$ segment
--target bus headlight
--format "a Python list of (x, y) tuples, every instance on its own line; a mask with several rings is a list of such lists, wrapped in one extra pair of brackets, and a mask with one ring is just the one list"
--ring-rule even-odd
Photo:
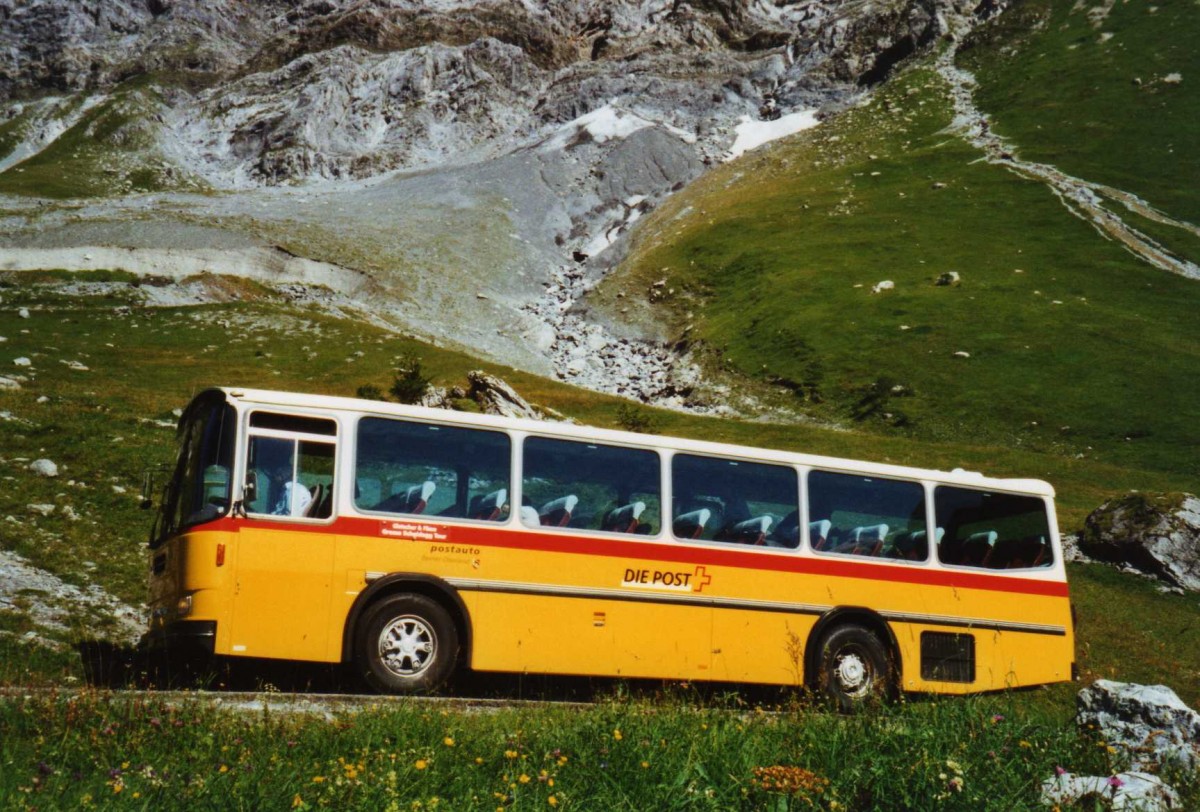
[(193, 599), (190, 594), (179, 599), (176, 605), (176, 616), (181, 618), (189, 616), (191, 614), (193, 606)]

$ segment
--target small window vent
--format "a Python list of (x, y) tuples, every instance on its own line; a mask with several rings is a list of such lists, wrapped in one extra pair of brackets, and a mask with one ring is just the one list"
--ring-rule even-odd
[(923, 680), (963, 683), (971, 683), (975, 681), (975, 643), (973, 635), (932, 632), (922, 632), (920, 640), (921, 648), (921, 675)]

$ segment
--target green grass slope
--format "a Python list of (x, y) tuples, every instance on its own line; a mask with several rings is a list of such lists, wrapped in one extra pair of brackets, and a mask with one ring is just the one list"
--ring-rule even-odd
[[(600, 289), (592, 302), (614, 318), (636, 320), (696, 348), (711, 365), (749, 381), (782, 384), (794, 391), (793, 405), (816, 416), (931, 442), (977, 442), (1168, 473), (1192, 489), (1200, 467), (1200, 433), (1193, 405), (1200, 394), (1200, 339), (1195, 330), (1200, 283), (1151, 268), (1069, 212), (1047, 187), (980, 160), (983, 155), (947, 129), (953, 119), (946, 84), (932, 69), (916, 67), (899, 77), (859, 107), (799, 136), (720, 168), (662, 207), (635, 235), (630, 259)], [(962, 286), (935, 286), (938, 275), (959, 272)], [(874, 284), (891, 280), (896, 288), (873, 294)]]
[[(108, 97), (89, 109), (72, 125), (42, 150), (0, 173), (0, 193), (54, 199), (99, 197), (175, 189), (200, 190), (206, 185), (167, 163), (155, 147), (157, 94), (147, 79), (130, 81), (119, 87)], [(30, 112), (0, 124), (0, 158), (8, 154), (30, 134)], [(68, 115), (83, 102), (81, 97), (62, 108), (62, 115)]]
[(1156, 2), (1074, 3), (1063, 0), (1024, 0), (967, 40), (959, 55), (960, 64), (976, 72), (982, 84), (976, 102), (992, 116), (996, 131), (1016, 141), (1024, 159), (1051, 163), (1069, 173), (1134, 193), (1176, 218), (1200, 224), (1200, 196), (1195, 192), (1200, 173), (1196, 128), (1200, 113), (1200, 8), (1188, 0)]

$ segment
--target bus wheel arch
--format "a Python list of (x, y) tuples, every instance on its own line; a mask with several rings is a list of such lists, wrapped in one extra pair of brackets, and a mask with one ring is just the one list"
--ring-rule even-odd
[(890, 626), (879, 614), (863, 607), (839, 607), (822, 616), (810, 632), (804, 653), (805, 683), (811, 689), (826, 696), (843, 711), (852, 712), (873, 701), (892, 700), (898, 694), (902, 664), (898, 645)]
[(357, 597), (348, 614), (343, 634), (342, 662), (354, 662), (358, 660), (362, 635), (373, 613), (380, 604), (398, 596), (418, 596), (432, 602), (445, 612), (453, 626), (457, 649), (454, 668), (469, 664), (472, 641), (471, 625), (467, 608), (456, 589), (440, 578), (423, 574), (393, 573), (374, 581)]

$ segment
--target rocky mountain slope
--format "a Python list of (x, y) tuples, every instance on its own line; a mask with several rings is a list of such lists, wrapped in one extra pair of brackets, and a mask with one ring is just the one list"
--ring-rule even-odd
[(102, 250), (121, 249), (120, 267), (145, 273), (180, 264), (240, 273), (250, 247), (258, 257), (277, 251), (326, 263), (333, 288), (348, 272), (362, 307), (401, 329), (585, 385), (673, 405), (698, 404), (697, 375), (680, 358), (653, 342), (617, 337), (571, 313), (576, 300), (623, 254), (624, 236), (635, 221), (738, 148), (814, 123), (812, 112), (838, 110), (883, 79), (897, 62), (999, 10), (999, 3), (970, 6), (946, 0), (799, 2), (780, 0), (463, 1), (335, 0), (206, 3), (196, 0), (0, 1), (0, 194), (4, 194), (2, 267), (96, 267)]

